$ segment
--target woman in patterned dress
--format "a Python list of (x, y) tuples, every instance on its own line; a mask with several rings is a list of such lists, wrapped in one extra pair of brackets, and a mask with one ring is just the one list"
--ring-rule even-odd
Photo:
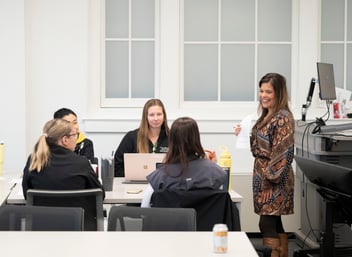
[[(293, 214), (294, 204), (294, 176), (292, 167), (292, 163), (294, 156), (294, 118), (288, 106), (288, 95), (286, 85), (286, 80), (282, 75), (275, 73), (268, 73), (259, 81), (259, 92), (260, 100), (258, 109), (259, 111), (259, 117), (252, 129), (250, 141), (251, 151), (254, 157), (253, 180), (253, 192), (254, 210), (256, 214), (260, 215), (259, 223), (259, 227), (263, 237), (263, 245), (272, 247), (272, 257), (288, 257), (288, 240), (282, 222), (281, 215), (286, 215)], [(236, 127), (235, 133), (236, 135), (240, 132), (240, 127)]]

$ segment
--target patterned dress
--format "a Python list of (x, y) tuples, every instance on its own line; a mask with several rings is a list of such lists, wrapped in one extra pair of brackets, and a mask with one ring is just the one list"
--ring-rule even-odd
[[(251, 150), (254, 157), (255, 157), (253, 175), (253, 190), (254, 210), (257, 215), (285, 215), (293, 213), (294, 205), (293, 201), (294, 197), (294, 178), (292, 166), (292, 162), (294, 157), (294, 119), (292, 113), (286, 110), (280, 110), (268, 121), (264, 121), (254, 126), (252, 130), (251, 141)], [(262, 202), (261, 198), (262, 190), (272, 188), (273, 194), (271, 198), (266, 202)]]

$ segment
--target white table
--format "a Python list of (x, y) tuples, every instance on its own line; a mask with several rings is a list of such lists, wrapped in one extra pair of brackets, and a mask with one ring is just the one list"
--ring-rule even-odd
[[(116, 204), (137, 203), (141, 203), (143, 196), (143, 192), (147, 184), (123, 184), (124, 178), (114, 178), (114, 182), (113, 191), (106, 191), (105, 199), (104, 200), (104, 204)], [(16, 184), (12, 191), (7, 199), (7, 204), (25, 204), (26, 202), (23, 196), (22, 191), (22, 184)], [(234, 191), (231, 191), (230, 194), (233, 202), (235, 202), (240, 210), (240, 204), (243, 198), (241, 195)], [(141, 192), (137, 193), (129, 193), (132, 192), (138, 191), (141, 190)]]
[(83, 256), (87, 257), (108, 256), (119, 256), (142, 257), (156, 256), (171, 257), (178, 257), (182, 256), (187, 257), (227, 256), (236, 257), (258, 257), (256, 252), (247, 236), (244, 232), (229, 232), (228, 239), (228, 252), (224, 254), (219, 254), (213, 253), (213, 239), (212, 232), (0, 232), (0, 240), (1, 244), (0, 251), (1, 256), (21, 257), (25, 256), (48, 257), (71, 257)]
[(6, 200), (10, 193), (12, 189), (15, 185), (14, 180), (17, 176), (15, 174), (4, 172), (2, 176), (0, 176), (0, 205), (1, 205), (6, 202)]

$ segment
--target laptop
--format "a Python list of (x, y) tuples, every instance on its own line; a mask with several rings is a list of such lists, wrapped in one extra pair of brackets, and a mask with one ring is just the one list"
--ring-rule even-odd
[(124, 183), (147, 183), (146, 175), (148, 175), (156, 169), (158, 164), (162, 163), (166, 154), (164, 153), (124, 153), (124, 159), (125, 179)]

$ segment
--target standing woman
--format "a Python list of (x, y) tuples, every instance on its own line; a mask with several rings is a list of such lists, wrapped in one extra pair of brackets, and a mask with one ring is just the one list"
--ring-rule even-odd
[(77, 128), (71, 122), (61, 119), (54, 119), (47, 122), (43, 129), (43, 133), (39, 138), (35, 145), (32, 153), (29, 157), (25, 166), (22, 182), (23, 193), (25, 198), (28, 189), (64, 190), (99, 188), (103, 189), (101, 184), (89, 161), (86, 157), (78, 155), (74, 152), (76, 145), (76, 141), (79, 136)]
[[(250, 141), (252, 154), (255, 158), (254, 162), (253, 177), (253, 190), (254, 210), (256, 214), (260, 215), (259, 223), (259, 227), (263, 237), (263, 245), (272, 247), (272, 257), (288, 257), (288, 240), (282, 222), (281, 215), (293, 214), (294, 208), (294, 178), (292, 166), (292, 162), (294, 157), (294, 118), (288, 106), (288, 94), (286, 86), (286, 80), (282, 75), (275, 73), (268, 73), (259, 81), (260, 100), (258, 109), (259, 111), (259, 117), (252, 129)], [(236, 136), (239, 133), (240, 127), (238, 126), (235, 131)]]
[(115, 177), (124, 177), (124, 153), (166, 153), (168, 150), (168, 140), (169, 130), (165, 108), (161, 100), (157, 99), (150, 99), (145, 103), (139, 128), (128, 132), (121, 141), (114, 155), (115, 169)]

